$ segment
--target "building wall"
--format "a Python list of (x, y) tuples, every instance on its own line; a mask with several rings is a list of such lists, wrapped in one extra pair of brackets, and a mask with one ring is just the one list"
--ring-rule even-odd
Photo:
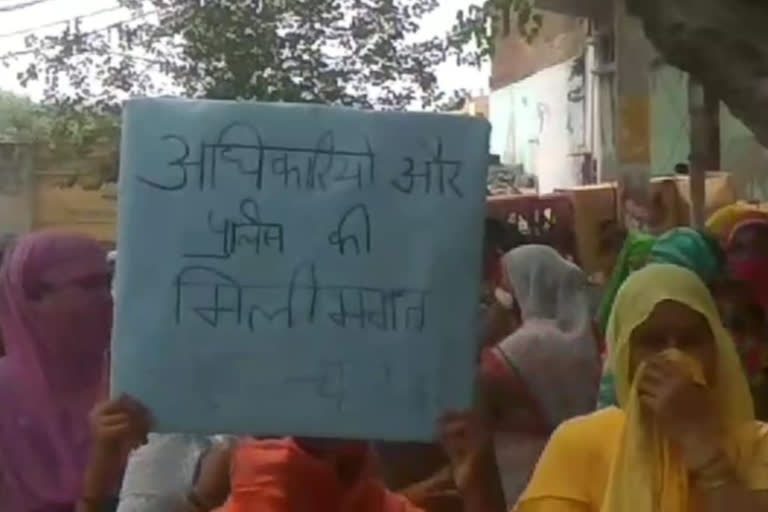
[(468, 99), (463, 107), (454, 113), (489, 119), (489, 96), (476, 96)]
[(29, 229), (31, 222), (28, 205), (30, 200), (28, 183), (29, 179), (30, 158), (32, 150), (30, 146), (3, 141), (0, 145), (0, 234), (25, 232)]
[(768, 149), (760, 144), (750, 129), (732, 115), (726, 106), (722, 105), (720, 110), (721, 168), (732, 173), (739, 196), (744, 199), (768, 201)]
[(29, 229), (30, 221), (28, 211), (26, 198), (18, 194), (6, 194), (0, 190), (0, 233), (5, 234), (25, 232)]
[(500, 155), (502, 163), (509, 165), (521, 165), (524, 171), (538, 176), (539, 192), (548, 193), (557, 188), (564, 188), (581, 184), (582, 153), (587, 150), (586, 125), (586, 93), (584, 59), (572, 59), (544, 69), (524, 79), (492, 92), (490, 98), (490, 120), (492, 125), (491, 152)]
[(573, 76), (575, 58), (580, 58), (583, 65), (586, 46), (588, 23), (582, 18), (542, 11), (543, 21), (541, 31), (530, 43), (521, 37), (514, 19), (510, 21), (510, 33), (497, 42), (490, 81), (489, 118), (492, 127), (491, 138), (491, 153), (498, 154), (505, 165), (522, 165), (524, 172), (537, 175), (540, 192), (545, 193), (557, 188), (580, 184), (582, 157), (572, 155), (586, 150), (588, 116), (586, 96), (589, 89), (582, 65), (578, 76)]
[[(651, 100), (652, 128), (651, 147), (652, 161), (651, 170), (654, 176), (671, 175), (676, 163), (688, 163), (690, 158), (690, 120), (688, 110), (688, 75), (679, 69), (666, 65), (658, 65), (651, 71)], [(734, 176), (738, 192), (743, 198), (768, 200), (768, 151), (759, 144), (751, 131), (740, 121), (733, 116), (725, 105), (721, 105), (720, 126), (721, 170), (731, 172)]]
[(688, 102), (688, 75), (677, 68), (666, 65), (660, 65), (653, 68), (650, 75), (651, 100), (651, 175), (656, 176), (671, 175), (674, 171), (674, 166), (678, 163), (688, 163), (690, 158), (690, 120)]
[(39, 184), (35, 190), (33, 216), (35, 229), (53, 229), (86, 234), (108, 245), (113, 245), (116, 239), (117, 200), (111, 188), (92, 190), (86, 190), (77, 186), (63, 188)]
[(490, 153), (499, 155), (502, 163), (514, 163), (516, 158), (514, 144), (514, 124), (513, 120), (514, 92), (514, 84), (509, 84), (499, 89), (493, 90), (489, 96), (489, 121), (491, 125), (490, 146)]
[(542, 12), (543, 22), (541, 30), (530, 44), (518, 32), (514, 18), (510, 23), (510, 32), (496, 43), (496, 52), (493, 59), (490, 81), (491, 91), (496, 90), (527, 77), (541, 70), (583, 54), (586, 45), (587, 23), (584, 19), (548, 12)]

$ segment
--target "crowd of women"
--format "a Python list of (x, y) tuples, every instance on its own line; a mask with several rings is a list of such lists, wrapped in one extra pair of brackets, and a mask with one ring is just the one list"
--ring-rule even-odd
[(108, 398), (108, 349), (112, 317), (111, 274), (105, 251), (95, 241), (78, 236), (44, 232), (24, 235), (4, 244), (0, 277), (0, 510), (11, 512), (194, 512), (218, 510), (225, 512), (451, 512), (676, 512), (768, 512), (768, 426), (758, 420), (766, 418), (768, 338), (768, 212), (737, 203), (716, 213), (703, 231), (680, 227), (658, 237), (628, 234), (598, 305), (584, 272), (546, 245), (521, 245), (499, 255), (498, 272), (487, 273), (495, 290), (482, 340), (466, 340), (479, 345), (477, 400), (472, 410), (448, 413), (439, 423), (435, 446), (391, 445), (370, 441), (152, 434), (151, 415), (131, 397)]

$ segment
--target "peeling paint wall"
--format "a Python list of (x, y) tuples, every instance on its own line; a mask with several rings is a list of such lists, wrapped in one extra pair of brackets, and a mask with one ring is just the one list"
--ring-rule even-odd
[(721, 148), (721, 168), (733, 174), (740, 196), (744, 199), (768, 201), (768, 150), (759, 143), (753, 133), (740, 121), (733, 116), (724, 104), (720, 112)]
[(491, 152), (500, 155), (502, 162), (511, 165), (522, 165), (525, 172), (537, 175), (540, 193), (546, 193), (558, 188), (570, 187), (581, 184), (582, 153), (588, 149), (586, 131), (586, 91), (584, 58), (577, 58), (549, 67), (522, 80), (492, 92), (490, 96), (490, 119), (492, 127)]
[(651, 100), (651, 172), (653, 176), (673, 175), (675, 165), (679, 163), (688, 163), (690, 158), (690, 118), (688, 110), (688, 75), (679, 69), (666, 65), (658, 65), (650, 72)]
[(0, 148), (0, 234), (17, 233), (28, 231), (32, 223), (30, 212), (30, 190), (29, 173), (32, 147), (10, 143), (1, 143)]
[(490, 153), (499, 155), (503, 163), (515, 163), (516, 157), (514, 150), (514, 144), (509, 143), (514, 137), (513, 107), (514, 103), (514, 84), (510, 84), (502, 88), (492, 91), (489, 96), (489, 121), (492, 128), (490, 138)]
[[(688, 110), (688, 74), (668, 65), (660, 65), (651, 71), (651, 109), (652, 123), (651, 136), (652, 172), (654, 176), (671, 175), (674, 171), (674, 165), (678, 163), (688, 163), (690, 158), (690, 122)], [(733, 173), (742, 198), (768, 200), (768, 150), (759, 144), (751, 131), (730, 113), (727, 107), (723, 105), (720, 112), (720, 125), (721, 169)]]
[(491, 67), (490, 86), (492, 90), (500, 89), (524, 79), (543, 69), (556, 65), (584, 53), (586, 46), (588, 23), (586, 19), (545, 11), (538, 11), (544, 17), (541, 29), (533, 41), (529, 42), (524, 39), (518, 30), (514, 15), (510, 25), (510, 33), (496, 42), (496, 50), (492, 59)]

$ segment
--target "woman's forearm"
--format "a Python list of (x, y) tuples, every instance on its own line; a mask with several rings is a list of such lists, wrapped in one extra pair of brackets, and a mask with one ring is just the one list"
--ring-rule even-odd
[(748, 488), (739, 477), (734, 465), (727, 457), (721, 454), (713, 459), (700, 470), (692, 474), (693, 483), (700, 491), (704, 499), (706, 512), (768, 512), (768, 491), (755, 491)]
[(81, 496), (77, 501), (76, 512), (106, 512), (114, 497), (113, 492), (119, 475), (114, 474), (115, 460), (116, 454), (100, 450), (94, 450), (87, 464), (84, 476), (83, 488)]
[(194, 486), (186, 495), (184, 501), (184, 508), (179, 508), (178, 512), (211, 512), (224, 503), (215, 504), (202, 497), (199, 491)]
[(468, 477), (463, 483), (460, 490), (463, 500), (465, 512), (505, 512), (507, 508), (494, 453), (491, 446), (482, 450), (471, 463), (473, 467), (470, 471)]
[(75, 510), (77, 512), (107, 512), (107, 500), (95, 500), (88, 498), (81, 498), (77, 503)]

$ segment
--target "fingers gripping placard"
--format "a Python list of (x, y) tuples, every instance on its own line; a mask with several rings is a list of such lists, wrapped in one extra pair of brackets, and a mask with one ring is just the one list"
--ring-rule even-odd
[(137, 98), (125, 105), (119, 194), (120, 216), (117, 275), (117, 309), (113, 354), (115, 390), (133, 394), (150, 408), (161, 431), (319, 436), (400, 440), (430, 439), (441, 411), (469, 405), (473, 370), (489, 128), (485, 121), (457, 116), (416, 113), (374, 113), (331, 107)]

